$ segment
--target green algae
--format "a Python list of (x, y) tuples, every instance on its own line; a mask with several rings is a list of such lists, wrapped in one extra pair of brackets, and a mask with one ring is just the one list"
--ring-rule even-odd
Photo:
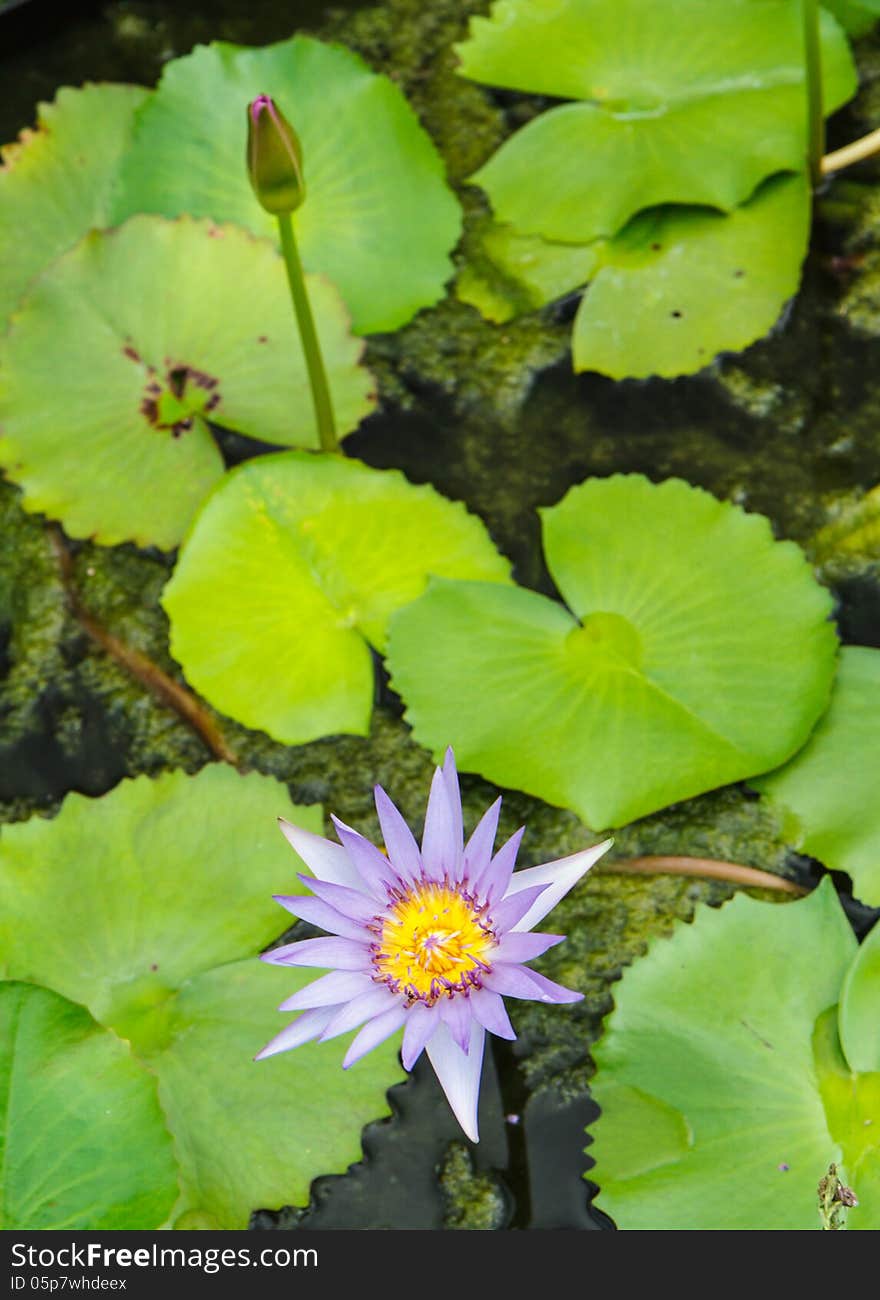
[(440, 1169), (439, 1180), (446, 1203), (444, 1228), (456, 1230), (496, 1230), (504, 1227), (507, 1216), (506, 1199), (496, 1180), (489, 1175), (475, 1173), (470, 1153), (462, 1142), (451, 1143)]
[(0, 629), (4, 629), (6, 671), (4, 676), (0, 712), (3, 722), (3, 746), (8, 747), (35, 725), (35, 716), (50, 684), (60, 685), (66, 677), (66, 666), (59, 646), (67, 624), (63, 586), (49, 539), (40, 521), (24, 513), (18, 504), (18, 490), (0, 480), (0, 536), (4, 540), (0, 552)]

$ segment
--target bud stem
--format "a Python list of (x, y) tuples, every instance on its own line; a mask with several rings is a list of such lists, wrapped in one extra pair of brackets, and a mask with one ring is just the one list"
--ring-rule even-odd
[(801, 0), (806, 70), (808, 129), (808, 159), (811, 181), (814, 189), (819, 187), (823, 179), (822, 158), (824, 153), (825, 139), (819, 23), (819, 0)]
[(290, 213), (278, 213), (277, 217), (283, 254), (290, 290), (308, 371), (316, 420), (322, 451), (336, 454), (339, 450), (332, 403), (319, 343), (303, 275), (303, 270), (296, 243)]

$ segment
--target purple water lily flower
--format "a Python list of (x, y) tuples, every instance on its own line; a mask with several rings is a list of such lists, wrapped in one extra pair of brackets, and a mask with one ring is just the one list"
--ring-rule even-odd
[(513, 872), (522, 828), (493, 854), (501, 799), (495, 800), (465, 845), (458, 777), (451, 748), (432, 781), (421, 848), (398, 810), (380, 786), (375, 787), (376, 806), (388, 856), (334, 816), (339, 845), (281, 820), (282, 832), (315, 875), (299, 877), (313, 894), (276, 897), (291, 914), (329, 931), (328, 936), (292, 943), (262, 955), (272, 964), (332, 968), (281, 1004), (280, 1010), (303, 1013), (258, 1053), (258, 1060), (317, 1039), (323, 1041), (362, 1026), (343, 1059), (345, 1069), (402, 1027), (402, 1061), (409, 1070), (425, 1049), (455, 1114), (468, 1138), (478, 1141), (477, 1106), (486, 1030), (506, 1039), (515, 1038), (502, 995), (551, 1003), (575, 1002), (583, 997), (525, 966), (565, 936), (529, 933), (610, 846), (610, 840), (563, 859)]

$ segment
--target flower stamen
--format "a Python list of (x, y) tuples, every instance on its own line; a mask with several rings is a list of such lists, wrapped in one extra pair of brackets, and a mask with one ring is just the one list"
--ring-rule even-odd
[(490, 970), (489, 957), (497, 942), (491, 923), (485, 918), (486, 906), (478, 903), (464, 890), (442, 883), (422, 881), (416, 884), (400, 898), (393, 901), (377, 922), (378, 939), (372, 950), (374, 978), (402, 991), (410, 1002), (419, 1001), (431, 1007), (443, 996), (450, 997), (480, 987), (480, 975)]

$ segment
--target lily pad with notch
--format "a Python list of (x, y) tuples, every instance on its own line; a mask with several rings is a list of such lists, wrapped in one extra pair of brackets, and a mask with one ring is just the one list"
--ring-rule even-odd
[(326, 274), (340, 290), (358, 333), (393, 330), (442, 297), (453, 270), (450, 256), (462, 228), (460, 206), (445, 181), (443, 162), (399, 88), (389, 78), (376, 74), (351, 50), (298, 36), (260, 49), (216, 42), (166, 64), (158, 89), (138, 117), (134, 141), (121, 170), (114, 215), (117, 221), (143, 210), (171, 217), (183, 213), (236, 223), (257, 234), (277, 238), (276, 222), (256, 203), (244, 167), (247, 104), (261, 94), (272, 95), (296, 130), (302, 146), (306, 201), (292, 217), (305, 269)]
[[(22, 489), (25, 508), (59, 519), (72, 537), (91, 537), (107, 545), (128, 540), (170, 549), (179, 543), (199, 503), (224, 473), (224, 463), (206, 421), (279, 445), (319, 446), (306, 365), (289, 300), (282, 261), (272, 245), (236, 228), (197, 220), (138, 216), (114, 231), (91, 233), (41, 277), (26, 298), (0, 348), (4, 376), (0, 392), (0, 464)], [(340, 432), (350, 432), (373, 407), (373, 379), (359, 361), (363, 345), (349, 334), (346, 310), (332, 285), (312, 275), (309, 288)]]
[(833, 1161), (860, 1204), (849, 1212), (848, 1229), (880, 1228), (880, 1138), (876, 1123), (880, 1076), (843, 1055), (861, 1047), (863, 1032), (875, 1033), (876, 1008), (880, 1004), (880, 966), (870, 966), (870, 987), (860, 992), (871, 997), (874, 1022), (863, 1019), (846, 1034), (846, 989), (860, 968), (867, 986), (866, 967), (829, 878), (809, 898), (785, 904), (758, 902), (741, 894), (718, 911), (699, 906), (694, 923), (678, 925), (670, 938), (656, 939), (647, 954), (626, 971), (615, 993), (615, 1006), (594, 1054), (598, 1072), (590, 1088), (602, 1114), (593, 1126), (589, 1178), (599, 1184), (597, 1203), (622, 1229), (809, 1230), (818, 1228), (817, 1184)]
[[(712, 0), (630, 0), (611, 7), (602, 0), (559, 0), (550, 5), (498, 0), (489, 18), (473, 17), (470, 38), (459, 46), (463, 74), (481, 82), (577, 100), (541, 113), (508, 140), (471, 179), (487, 191), (495, 219), (482, 231), (471, 232), (469, 253), (457, 281), (456, 294), (493, 321), (503, 321), (586, 287), (573, 331), (574, 371), (594, 370), (614, 378), (687, 375), (703, 368), (720, 352), (740, 350), (770, 330), (797, 289), (810, 231), (811, 197), (805, 170), (807, 116), (801, 8), (794, 0), (737, 0), (721, 7)], [(823, 11), (820, 28), (825, 112), (831, 112), (856, 90), (855, 69), (845, 36), (831, 15)]]
[(798, 289), (810, 231), (810, 192), (804, 175), (787, 175), (767, 180), (751, 200), (727, 215), (705, 209), (668, 207), (642, 214), (606, 246), (599, 258), (599, 269), (585, 291), (572, 330), (573, 363), (576, 371), (594, 370), (614, 378), (658, 376), (672, 377), (701, 370), (720, 351), (739, 351), (769, 331)]
[[(10, 1145), (0, 1201), (22, 1221), (4, 1226), (54, 1228), (80, 1226), (244, 1229), (253, 1209), (306, 1202), (313, 1177), (344, 1170), (361, 1155), (360, 1132), (365, 1123), (389, 1112), (384, 1092), (403, 1076), (395, 1048), (385, 1045), (349, 1073), (317, 1045), (307, 1045), (291, 1058), (256, 1064), (252, 1057), (277, 1030), (277, 1005), (313, 974), (265, 966), (256, 956), (284, 927), (271, 894), (301, 891), (296, 860), (276, 827), (279, 814), (316, 833), (324, 829), (320, 809), (293, 807), (284, 784), (254, 772), (244, 777), (225, 765), (210, 765), (194, 776), (178, 772), (126, 781), (98, 800), (70, 794), (53, 820), (38, 818), (4, 827), (0, 850), (0, 972), (0, 1077), (33, 1078), (30, 1095), (11, 1099), (29, 1110), (28, 1148)], [(53, 1123), (67, 1125), (63, 1143)]]
[(827, 702), (837, 655), (829, 595), (815, 580), (802, 552), (793, 543), (775, 541), (768, 522), (676, 479), (655, 485), (640, 475), (618, 475), (574, 486), (559, 504), (541, 511), (547, 565), (569, 608), (529, 590), (480, 582), (433, 581), (423, 596), (395, 614), (390, 625), (388, 663), (416, 739), (437, 754), (450, 743), (462, 768), (576, 811), (594, 830), (623, 824), (671, 803), (778, 766), (777, 754), (793, 754), (804, 742)]
[[(727, 0), (618, 0), (556, 0), (551, 4), (522, 0), (496, 0), (490, 16), (471, 19), (470, 38), (458, 46), (462, 75), (487, 84), (578, 101), (544, 111), (506, 141), (471, 179), (487, 191), (496, 218), (522, 233), (581, 244), (616, 234), (638, 211), (669, 203), (709, 206), (728, 212), (749, 197), (762, 180), (778, 172), (803, 170), (806, 147), (806, 93), (801, 5), (793, 0)], [(830, 14), (822, 12), (820, 28), (824, 111), (838, 109), (854, 92), (858, 81), (846, 38)]]
[(222, 712), (285, 743), (296, 744), (338, 732), (368, 734), (373, 703), (374, 669), (370, 646), (383, 651), (390, 613), (422, 593), (430, 574), (484, 580), (491, 586), (509, 581), (509, 564), (495, 549), (481, 521), (428, 486), (411, 486), (399, 472), (375, 470), (353, 460), (293, 452), (259, 458), (234, 470), (200, 510), (161, 600), (171, 620), (171, 650), (192, 686)]
[(669, 205), (640, 213), (612, 239), (577, 245), (517, 234), (512, 228), (489, 224), (479, 240), (477, 253), (461, 268), (456, 293), (490, 320), (500, 322), (541, 307), (575, 290), (584, 290), (573, 326), (572, 346), (574, 371), (596, 371), (614, 378), (681, 375), (701, 370), (718, 352), (740, 350), (771, 329), (797, 291), (810, 231), (810, 192), (804, 175), (781, 175), (764, 182), (752, 199), (726, 215), (712, 209)]

